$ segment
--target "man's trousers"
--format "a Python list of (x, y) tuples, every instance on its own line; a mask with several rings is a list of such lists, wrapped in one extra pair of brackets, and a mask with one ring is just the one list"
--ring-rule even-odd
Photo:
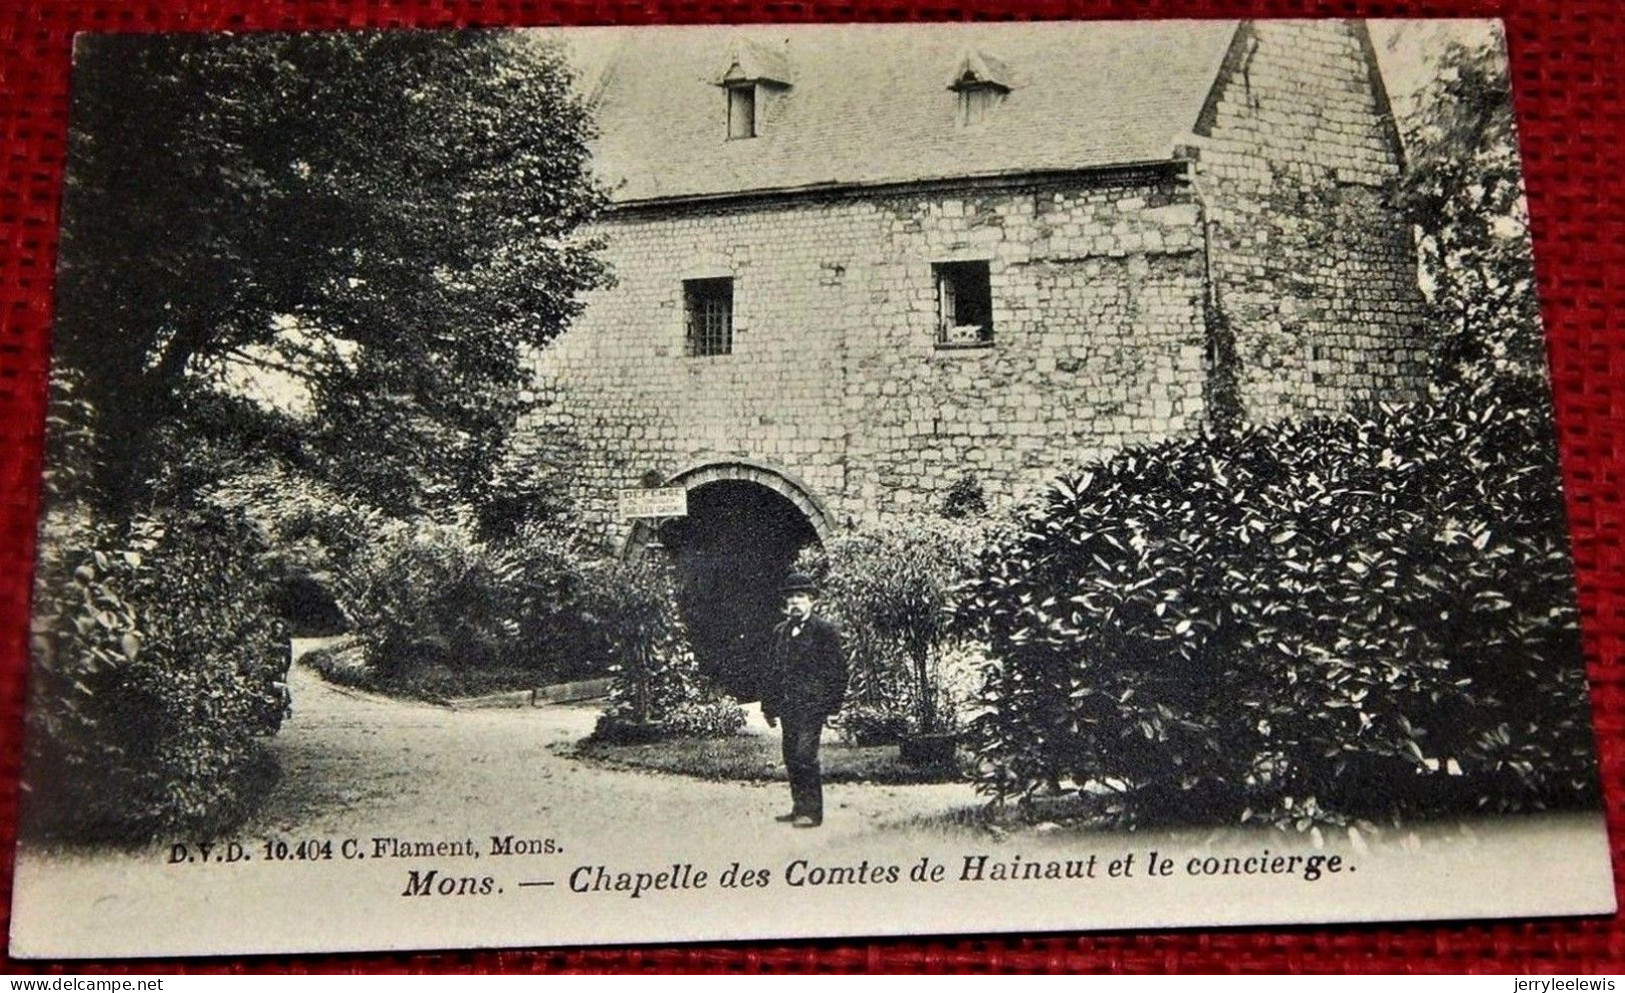
[(807, 816), (821, 822), (823, 812), (822, 781), (819, 754), (820, 735), (825, 721), (823, 715), (784, 715), (781, 720), (782, 728), (782, 749), (791, 789), (793, 814)]

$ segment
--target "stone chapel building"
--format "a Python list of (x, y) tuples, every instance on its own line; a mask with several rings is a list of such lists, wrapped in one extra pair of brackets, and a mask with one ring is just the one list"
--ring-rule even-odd
[(595, 227), (616, 282), (590, 296), (582, 318), (538, 358), (541, 427), (572, 438), (571, 489), (584, 518), (623, 548), (649, 541), (649, 528), (616, 519), (617, 491), (649, 484), (687, 488), (691, 513), (664, 542), (686, 546), (694, 570), (738, 592), (774, 582), (794, 548), (845, 529), (938, 510), (951, 486), (968, 476), (993, 505), (1008, 505), (1084, 459), (1191, 431), (1225, 405), (1249, 421), (1339, 411), (1363, 400), (1408, 398), (1423, 389), (1429, 359), (1411, 230), (1390, 199), (1404, 160), (1373, 47), (1364, 23), (1340, 21), (1205, 22), (644, 29), (615, 34), (582, 78), (599, 127), (593, 167), (612, 190), (613, 207)]

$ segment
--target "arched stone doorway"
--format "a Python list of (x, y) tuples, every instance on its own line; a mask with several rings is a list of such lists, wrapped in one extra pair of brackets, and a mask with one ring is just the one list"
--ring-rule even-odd
[(732, 463), (697, 467), (672, 478), (666, 485), (687, 488), (688, 516), (663, 522), (657, 534), (648, 525), (639, 525), (629, 539), (628, 554), (643, 554), (658, 548), (668, 555), (676, 573), (679, 603), (699, 665), (729, 693), (744, 701), (759, 699), (761, 677), (770, 632), (783, 610), (778, 587), (802, 548), (819, 544), (829, 525), (822, 508), (792, 478), (754, 464)]

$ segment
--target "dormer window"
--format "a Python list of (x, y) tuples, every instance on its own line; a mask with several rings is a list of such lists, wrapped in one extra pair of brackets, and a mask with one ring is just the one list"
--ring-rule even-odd
[(755, 138), (761, 133), (769, 101), (790, 88), (788, 63), (782, 51), (751, 41), (739, 39), (731, 46), (722, 70), (713, 80), (724, 90), (726, 99), (726, 135), (729, 140)]
[(974, 126), (986, 120), (1011, 90), (1008, 69), (1000, 62), (979, 52), (971, 51), (962, 56), (949, 82), (949, 88), (958, 94), (958, 121), (963, 126)]
[(962, 126), (973, 126), (984, 122), (990, 115), (994, 107), (1004, 99), (1005, 91), (1001, 88), (985, 84), (978, 84), (959, 88), (959, 120)]
[(757, 135), (757, 119), (756, 84), (752, 82), (736, 81), (725, 85), (727, 97), (727, 135), (730, 140), (752, 138)]

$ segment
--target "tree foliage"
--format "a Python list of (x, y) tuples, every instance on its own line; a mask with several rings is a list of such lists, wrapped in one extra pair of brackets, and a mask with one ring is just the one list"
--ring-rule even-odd
[(73, 120), (60, 275), (47, 514), (42, 526), (27, 785), (52, 784), (29, 809), (36, 827), (128, 835), (220, 828), (248, 811), (267, 784), (258, 738), (276, 731), (285, 707), (286, 634), (275, 613), (289, 575), (334, 574), (347, 579), (390, 553), (395, 573), (383, 579), (373, 640), (417, 632), (399, 645), (485, 649), (515, 628), (510, 602), (481, 596), (507, 582), (506, 559), (427, 539), (376, 544), (392, 515), (473, 503), (522, 408), (529, 352), (563, 331), (602, 269), (575, 231), (602, 203), (586, 172), (589, 121), (559, 53), (523, 35), (402, 33), (89, 38), (76, 45)]
[(1453, 40), (1439, 56), (1431, 82), (1417, 97), (1415, 109), (1402, 120), (1408, 161), (1401, 197), (1420, 235), (1418, 244), (1424, 282), (1445, 333), (1440, 351), (1441, 371), (1446, 379), (1476, 381), (1491, 377), (1544, 379), (1544, 354), (1506, 55), (1499, 37), (1473, 46)]
[(160, 517), (139, 517), (118, 534), (84, 516), (58, 515), (46, 521), (35, 600), (27, 766), (24, 780), (29, 828), (60, 836), (140, 838), (167, 831), (217, 831), (243, 817), (265, 787), (266, 762), (257, 740), (278, 730), (288, 701), (284, 681), (289, 659), (285, 633), (266, 608), (272, 592), (261, 533), (233, 510), (202, 504)]
[[(152, 437), (160, 426), (212, 436), (250, 430), (281, 438), (282, 454), (397, 512), (469, 498), (478, 488), (522, 406), (526, 351), (555, 337), (579, 310), (578, 295), (603, 277), (598, 261), (573, 233), (602, 203), (586, 172), (590, 123), (559, 52), (520, 34), (382, 32), (251, 36), (81, 39), (76, 49), (74, 120), (60, 283), (59, 362), (79, 372), (97, 408), (106, 463), (101, 492), (127, 509), (153, 474)], [(300, 413), (297, 424), (239, 400), (246, 379), (274, 384)]]

